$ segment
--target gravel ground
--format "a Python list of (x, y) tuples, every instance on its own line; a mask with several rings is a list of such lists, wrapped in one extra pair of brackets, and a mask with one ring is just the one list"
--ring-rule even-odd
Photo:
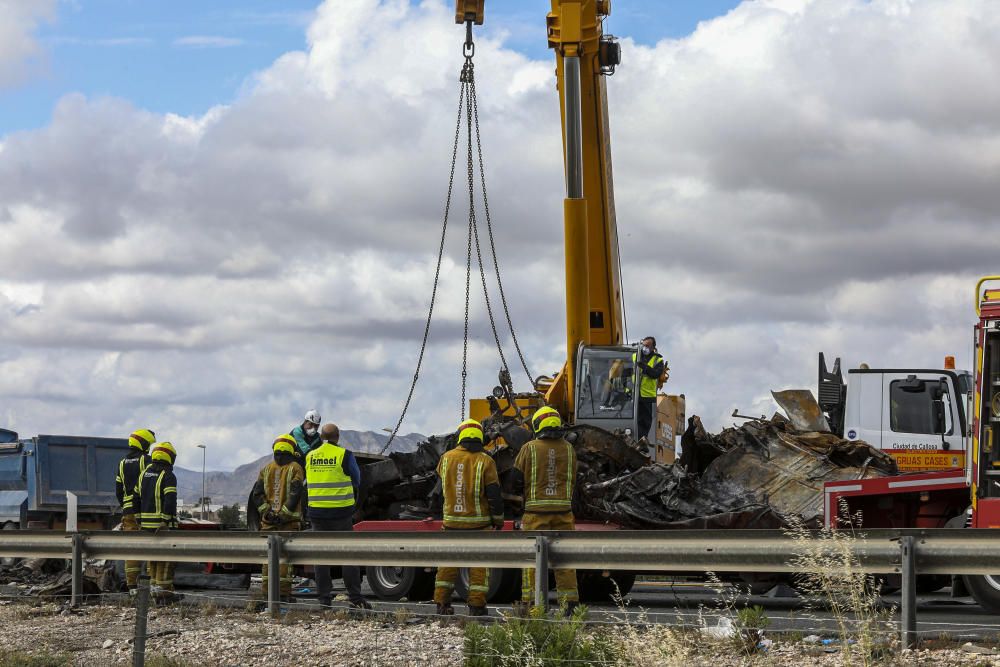
[[(150, 611), (147, 634), (155, 635), (147, 641), (148, 662), (156, 665), (155, 655), (176, 660), (158, 662), (171, 667), (263, 666), (384, 665), (456, 665), (462, 662), (462, 631), (459, 627), (390, 617), (382, 621), (352, 620), (339, 613), (293, 613), (275, 623), (266, 615), (199, 608), (175, 607)], [(31, 655), (70, 654), (72, 666), (131, 665), (135, 610), (122, 607), (89, 607), (79, 612), (66, 612), (51, 604), (34, 607), (19, 604), (0, 607), (0, 656), (3, 651), (20, 651)]]
[[(349, 618), (342, 612), (294, 611), (274, 622), (267, 615), (207, 606), (182, 606), (150, 611), (146, 660), (149, 667), (293, 666), (348, 665), (352, 666), (461, 665), (464, 656), (462, 627), (454, 621), (443, 624), (431, 619), (387, 614), (368, 619)], [(134, 610), (123, 606), (106, 605), (68, 612), (55, 604), (7, 603), (0, 603), (0, 666), (24, 664), (11, 659), (11, 654), (65, 657), (65, 662), (36, 663), (50, 665), (98, 666), (131, 664), (131, 640), (134, 630)], [(842, 665), (847, 662), (837, 649), (808, 644), (776, 641), (766, 653), (748, 659), (721, 642), (698, 641), (668, 658), (655, 648), (654, 636), (639, 632), (622, 652), (622, 665), (670, 665), (722, 667), (752, 665), (800, 667), (807, 665)], [(959, 667), (1000, 666), (1000, 658), (993, 649), (969, 646), (904, 652), (881, 663), (896, 665), (945, 665)]]

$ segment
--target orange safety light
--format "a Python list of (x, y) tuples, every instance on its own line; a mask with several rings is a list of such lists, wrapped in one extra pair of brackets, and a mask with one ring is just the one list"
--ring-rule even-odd
[(944, 369), (949, 370), (953, 370), (956, 368), (955, 361), (955, 357), (951, 355), (946, 355), (944, 361)]

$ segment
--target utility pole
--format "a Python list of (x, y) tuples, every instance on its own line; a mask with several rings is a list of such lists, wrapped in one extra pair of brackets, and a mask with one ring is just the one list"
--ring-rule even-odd
[(201, 449), (202, 449), (203, 453), (202, 489), (201, 506), (201, 520), (205, 519), (206, 488), (206, 458), (207, 448), (203, 443), (196, 446)]

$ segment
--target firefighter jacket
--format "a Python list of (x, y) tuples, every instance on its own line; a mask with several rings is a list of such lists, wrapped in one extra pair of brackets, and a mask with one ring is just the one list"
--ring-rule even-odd
[(136, 490), (140, 477), (151, 461), (148, 455), (137, 449), (130, 449), (128, 455), (120, 461), (116, 478), (116, 496), (122, 508), (122, 515), (132, 515), (136, 513)]
[(355, 494), (360, 485), (360, 472), (352, 453), (336, 444), (327, 442), (307, 453), (305, 469), (309, 516), (319, 519), (331, 519), (351, 517), (355, 508)]
[(555, 438), (537, 438), (522, 446), (514, 462), (514, 467), (517, 472), (514, 477), (515, 487), (523, 485), (524, 507), (525, 513), (563, 513), (571, 511), (577, 471), (577, 458), (573, 446), (562, 437)]
[(503, 526), (503, 504), (496, 465), (492, 458), (484, 452), (481, 445), (461, 445), (445, 453), (438, 462), (437, 471), (442, 483), (443, 500), (443, 524), (446, 529), (481, 529), (491, 525)]
[(648, 399), (650, 398), (655, 399), (657, 395), (658, 384), (664, 369), (665, 363), (665, 359), (654, 352), (647, 357), (643, 356), (637, 358), (637, 354), (633, 354), (632, 359), (636, 367), (635, 372), (640, 384), (640, 397)]
[(137, 489), (137, 520), (141, 529), (148, 530), (177, 527), (177, 484), (172, 465), (163, 461), (152, 461), (145, 469), (140, 477)]
[[(257, 508), (266, 527), (273, 527), (302, 520), (301, 503), (303, 496), (304, 473), (301, 467), (291, 454), (279, 455), (262, 469), (252, 490), (251, 501)], [(269, 511), (272, 513), (271, 520), (265, 518)]]

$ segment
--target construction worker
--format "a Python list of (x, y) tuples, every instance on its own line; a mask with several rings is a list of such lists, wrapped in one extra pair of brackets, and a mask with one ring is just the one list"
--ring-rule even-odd
[[(495, 461), (484, 451), (484, 438), (483, 427), (477, 420), (468, 419), (458, 427), (458, 446), (444, 454), (438, 462), (437, 473), (441, 481), (443, 497), (443, 530), (501, 530), (504, 522), (502, 497)], [(469, 568), (468, 616), (487, 616), (486, 595), (489, 589), (488, 568)], [(434, 596), (438, 615), (454, 615), (451, 599), (459, 570), (454, 567), (439, 567), (436, 574)]]
[[(139, 506), (137, 518), (141, 530), (154, 533), (177, 526), (177, 483), (173, 468), (176, 457), (176, 450), (170, 442), (161, 442), (153, 445), (150, 454), (151, 461), (141, 475), (137, 486)], [(175, 600), (173, 579), (175, 563), (162, 561), (149, 561), (148, 570), (151, 581), (151, 593), (158, 602), (167, 603)]]
[[(127, 532), (139, 531), (139, 527), (136, 517), (136, 488), (140, 476), (151, 460), (147, 454), (150, 447), (155, 441), (155, 435), (151, 429), (138, 429), (128, 436), (129, 452), (119, 463), (116, 479), (116, 495), (121, 507), (122, 513), (121, 530)], [(141, 572), (141, 561), (125, 560), (125, 574), (127, 587), (130, 593), (136, 589), (138, 576)]]
[(648, 336), (641, 341), (641, 352), (637, 357), (633, 353), (633, 359), (636, 369), (636, 382), (639, 386), (637, 440), (647, 443), (649, 433), (653, 423), (656, 406), (657, 390), (665, 379), (666, 362), (657, 352), (655, 338)]
[[(577, 458), (573, 446), (562, 437), (560, 414), (553, 408), (546, 406), (536, 411), (531, 422), (536, 437), (521, 447), (514, 464), (513, 490), (524, 497), (524, 512), (521, 523), (522, 530), (575, 530), (572, 502), (577, 472)], [(566, 605), (566, 612), (569, 616), (579, 604), (576, 573), (573, 569), (555, 569), (555, 576), (558, 598), (561, 605)], [(522, 606), (531, 607), (534, 590), (535, 568), (526, 568), (522, 574)]]
[[(303, 496), (304, 473), (295, 456), (296, 446), (294, 438), (289, 434), (284, 434), (273, 441), (272, 448), (274, 460), (266, 465), (261, 471), (251, 493), (251, 501), (257, 508), (261, 517), (261, 531), (300, 531), (302, 522), (301, 503)], [(280, 578), (280, 594), (282, 601), (291, 602), (292, 572), (292, 565), (285, 563), (278, 574)], [(263, 597), (267, 596), (269, 576), (268, 567), (266, 563), (263, 567)]]
[(317, 410), (312, 409), (305, 414), (303, 422), (292, 430), (290, 435), (294, 438), (298, 455), (303, 459), (312, 450), (318, 447), (322, 444), (322, 439), (319, 430), (320, 429), (321, 417)]
[[(353, 516), (361, 482), (360, 469), (352, 453), (339, 445), (339, 429), (334, 423), (323, 425), (322, 434), (323, 444), (306, 454), (306, 484), (308, 500), (307, 514), (313, 531), (353, 531)], [(360, 567), (344, 565), (341, 570), (351, 608), (372, 609), (362, 594)], [(315, 578), (320, 606), (329, 606), (332, 601), (332, 585), (329, 565), (315, 565)]]

